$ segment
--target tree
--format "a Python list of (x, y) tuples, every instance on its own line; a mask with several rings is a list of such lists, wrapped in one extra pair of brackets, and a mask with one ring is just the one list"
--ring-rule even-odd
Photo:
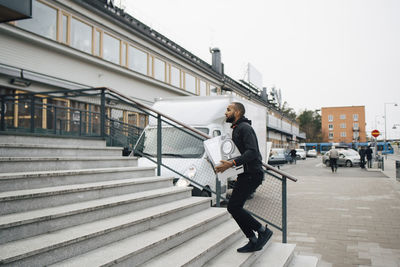
[(322, 140), (321, 123), (321, 117), (318, 110), (311, 111), (312, 110), (307, 110), (302, 111), (297, 118), (297, 120), (299, 124), (300, 130), (306, 133), (306, 142), (321, 142)]
[(287, 117), (293, 120), (296, 120), (297, 115), (295, 111), (294, 112), (293, 108), (288, 107), (288, 104), (285, 100), (281, 108), (281, 112)]

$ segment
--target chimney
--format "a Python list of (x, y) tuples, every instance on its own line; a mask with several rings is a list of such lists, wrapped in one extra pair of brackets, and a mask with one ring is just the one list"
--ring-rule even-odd
[(267, 89), (267, 87), (263, 87), (262, 91), (261, 92), (261, 98), (265, 100), (267, 102), (268, 102)]
[(210, 49), (210, 51), (212, 54), (212, 69), (217, 72), (221, 74), (223, 74), (223, 69), (221, 61), (221, 53), (219, 48), (214, 48)]

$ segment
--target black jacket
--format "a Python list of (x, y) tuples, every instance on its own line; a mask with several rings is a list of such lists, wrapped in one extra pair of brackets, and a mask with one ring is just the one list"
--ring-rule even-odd
[(232, 125), (233, 130), (232, 135), (232, 139), (235, 144), (239, 150), (242, 155), (234, 160), (236, 166), (244, 165), (244, 174), (263, 174), (262, 163), (262, 158), (259, 149), (257, 138), (255, 132), (251, 126), (251, 121), (244, 117), (241, 117), (236, 123)]

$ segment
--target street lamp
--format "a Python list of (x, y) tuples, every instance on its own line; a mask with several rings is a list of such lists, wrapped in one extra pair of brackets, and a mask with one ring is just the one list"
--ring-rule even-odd
[[(386, 105), (390, 104), (396, 106), (397, 106), (397, 103), (391, 102), (387, 103), (384, 103), (384, 112), (385, 126), (384, 141), (384, 147), (386, 147), (387, 135), (386, 117)], [(385, 154), (386, 159), (387, 158), (387, 154)]]

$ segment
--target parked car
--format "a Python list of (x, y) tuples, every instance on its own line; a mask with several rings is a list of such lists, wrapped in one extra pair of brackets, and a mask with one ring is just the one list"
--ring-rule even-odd
[(308, 150), (306, 153), (306, 156), (309, 157), (317, 157), (317, 151), (314, 149), (310, 149), (312, 150)]
[(306, 153), (304, 149), (296, 149), (296, 155), (297, 159), (300, 159), (305, 160), (306, 158)]
[(268, 164), (273, 165), (282, 165), (288, 163), (287, 157), (284, 149), (280, 148), (273, 148), (271, 151), (271, 152), (270, 156), (268, 160)]
[[(338, 166), (342, 166), (351, 167), (355, 165), (359, 165), (360, 163), (360, 157), (357, 151), (356, 151), (352, 149), (347, 149), (349, 150), (339, 150), (339, 157), (337, 161)], [(330, 166), (329, 156), (330, 150), (324, 154), (322, 158), (322, 162), (328, 167)]]

